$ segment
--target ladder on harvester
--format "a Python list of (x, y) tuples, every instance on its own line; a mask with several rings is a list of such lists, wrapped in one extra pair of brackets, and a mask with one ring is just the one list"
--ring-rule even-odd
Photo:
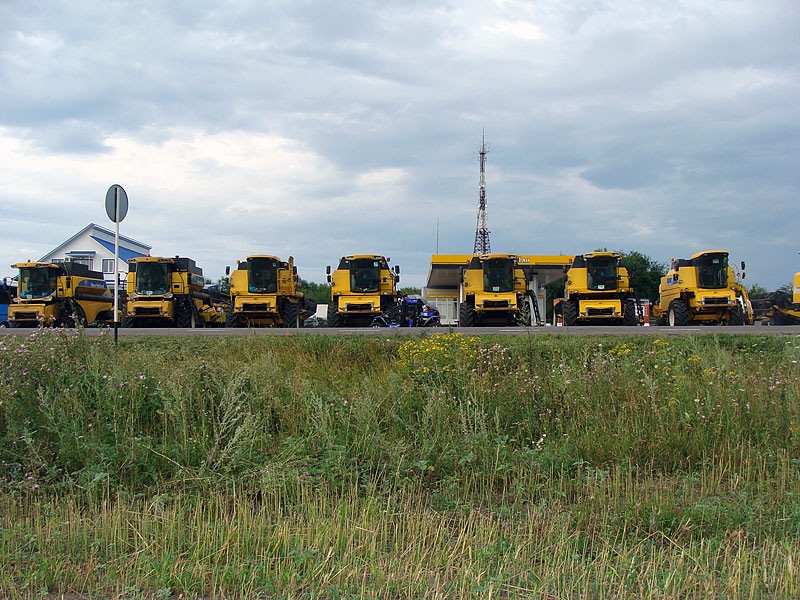
[(530, 299), (530, 302), (532, 306), (532, 320), (531, 324), (534, 325), (534, 317), (535, 319), (535, 326), (543, 326), (544, 324), (539, 310), (538, 299), (536, 295), (533, 290), (528, 290), (527, 293)]

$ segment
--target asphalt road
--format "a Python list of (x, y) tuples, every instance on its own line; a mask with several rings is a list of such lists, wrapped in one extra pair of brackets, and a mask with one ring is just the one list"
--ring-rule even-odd
[[(119, 328), (118, 333), (119, 339), (153, 336), (202, 337), (302, 335), (399, 335), (440, 334), (454, 332), (472, 336), (487, 335), (555, 335), (578, 336), (680, 335), (725, 334), (748, 335), (777, 335), (800, 336), (800, 326), (766, 326), (756, 325), (738, 327), (702, 326), (670, 327), (666, 326), (630, 327), (597, 326), (556, 327), (550, 326), (529, 328), (525, 327), (489, 327), (455, 328), (448, 327), (424, 328), (305, 328), (298, 329), (268, 328), (235, 329), (223, 328), (182, 329), (176, 328)], [(0, 335), (30, 335), (35, 329), (18, 329), (0, 328)], [(87, 335), (94, 336), (112, 333), (107, 329), (88, 328), (84, 330)]]

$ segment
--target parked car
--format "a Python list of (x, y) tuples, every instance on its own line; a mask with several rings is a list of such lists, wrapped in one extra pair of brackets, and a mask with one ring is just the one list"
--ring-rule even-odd
[(315, 316), (317, 315), (312, 315), (305, 320), (303, 324), (304, 327), (316, 328), (319, 327), (328, 327), (328, 323), (326, 319)]

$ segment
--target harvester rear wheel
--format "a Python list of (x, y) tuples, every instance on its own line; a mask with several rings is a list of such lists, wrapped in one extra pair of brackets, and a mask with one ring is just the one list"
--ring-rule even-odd
[(474, 307), (470, 304), (466, 302), (460, 304), (459, 317), (459, 327), (471, 327), (475, 326), (475, 312)]
[(686, 302), (683, 300), (677, 299), (670, 302), (668, 313), (668, 324), (671, 326), (684, 326), (688, 325), (689, 321), (688, 308)]
[(639, 326), (639, 318), (637, 312), (636, 301), (633, 299), (626, 299), (623, 306), (623, 322), (624, 326)]
[(288, 300), (284, 300), (281, 312), (282, 324), (283, 328), (299, 328), (299, 307), (297, 303)]
[(578, 304), (577, 300), (566, 300), (562, 303), (563, 325), (566, 326), (574, 326), (577, 324), (578, 314)]
[(333, 328), (337, 328), (341, 326), (341, 318), (338, 312), (337, 305), (336, 301), (332, 300), (328, 305), (327, 314), (327, 318), (328, 326)]

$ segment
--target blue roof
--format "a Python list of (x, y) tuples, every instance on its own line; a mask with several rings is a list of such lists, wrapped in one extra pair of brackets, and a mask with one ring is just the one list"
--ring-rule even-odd
[[(127, 263), (130, 258), (142, 257), (146, 255), (120, 246), (119, 249), (119, 259), (120, 259)], [(113, 253), (115, 249), (115, 244), (105, 241), (94, 236), (91, 236), (94, 240), (101, 244), (106, 249)]]

